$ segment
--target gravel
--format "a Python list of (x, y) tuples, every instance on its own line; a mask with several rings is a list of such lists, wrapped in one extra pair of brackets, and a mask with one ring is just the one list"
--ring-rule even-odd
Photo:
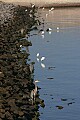
[(11, 20), (13, 17), (14, 9), (17, 7), (15, 5), (3, 2), (0, 1), (0, 24), (4, 24), (4, 22)]

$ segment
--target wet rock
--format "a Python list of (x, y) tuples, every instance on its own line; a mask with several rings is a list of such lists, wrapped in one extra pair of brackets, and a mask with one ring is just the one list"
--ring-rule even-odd
[(61, 110), (61, 109), (65, 108), (62, 106), (56, 106), (57, 108)]
[(69, 101), (68, 106), (74, 103), (76, 102), (70, 102)]
[(67, 99), (63, 98), (61, 98), (61, 101), (67, 101)]

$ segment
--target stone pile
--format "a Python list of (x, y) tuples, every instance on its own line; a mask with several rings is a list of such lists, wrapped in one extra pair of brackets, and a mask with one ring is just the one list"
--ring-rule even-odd
[(13, 16), (13, 12), (16, 6), (12, 5), (14, 4), (5, 3), (0, 1), (0, 20), (1, 24), (2, 24), (8, 20), (11, 20)]
[[(32, 10), (32, 13), (31, 13), (30, 12), (30, 8), (29, 8), (18, 6), (15, 9), (14, 5), (10, 5), (10, 3), (8, 7), (8, 4), (0, 2), (3, 7), (3, 13), (0, 14), (4, 14), (3, 17), (0, 18), (1, 22), (0, 23), (0, 120), (38, 120), (39, 113), (38, 112), (39, 104), (44, 107), (44, 101), (39, 98), (39, 94), (37, 94), (35, 103), (33, 105), (30, 97), (31, 91), (35, 87), (33, 83), (33, 79), (30, 70), (30, 66), (27, 62), (27, 60), (29, 55), (30, 54), (25, 52), (27, 51), (21, 51), (21, 47), (19, 46), (23, 46), (28, 47), (32, 45), (25, 37), (26, 34), (29, 34), (29, 32), (32, 26), (36, 23), (34, 15), (34, 10)], [(12, 14), (12, 19), (6, 21), (4, 20), (5, 16), (10, 18), (9, 15), (9, 14), (5, 14), (8, 8), (10, 8), (10, 10), (13, 10), (14, 8), (14, 16), (11, 11), (10, 14), (10, 17)], [(28, 9), (28, 12), (26, 13), (25, 9)], [(30, 14), (32, 14), (32, 17), (29, 16), (29, 12)], [(23, 33), (21, 32), (22, 28), (24, 30)], [(1, 6), (0, 8), (1, 10)], [(6, 11), (5, 9), (6, 7)], [(24, 38), (26, 39), (23, 39)]]

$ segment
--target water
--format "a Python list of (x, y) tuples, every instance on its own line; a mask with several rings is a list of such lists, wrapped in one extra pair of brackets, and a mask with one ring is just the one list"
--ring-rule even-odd
[[(42, 25), (38, 26), (38, 31), (35, 30), (30, 33), (31, 35), (32, 36), (28, 39), (32, 42), (32, 47), (29, 48), (30, 52), (30, 57), (35, 63), (35, 65), (34, 78), (40, 81), (40, 82), (36, 84), (42, 89), (39, 90), (40, 96), (40, 98), (44, 99), (45, 103), (45, 108), (41, 108), (41, 106), (39, 110), (40, 114), (40, 120), (79, 120), (80, 118), (80, 97), (79, 93), (80, 89), (80, 8), (66, 8), (62, 9), (56, 9), (52, 11), (50, 13), (48, 9), (40, 10), (38, 11), (37, 15), (39, 18), (43, 23)], [(45, 56), (45, 60), (43, 62), (39, 61), (37, 61), (36, 53), (40, 53), (40, 57)], [(42, 36), (39, 32), (40, 29), (43, 29), (45, 32)], [(46, 32), (46, 30), (48, 27), (52, 28), (52, 32)], [(63, 108), (59, 109), (59, 107), (60, 106)]]

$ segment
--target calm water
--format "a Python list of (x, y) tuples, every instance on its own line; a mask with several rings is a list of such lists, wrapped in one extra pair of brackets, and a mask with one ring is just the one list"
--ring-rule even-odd
[[(45, 103), (45, 108), (41, 108), (41, 106), (39, 110), (40, 112), (40, 120), (79, 120), (80, 118), (80, 8), (68, 8), (66, 9), (55, 9), (51, 12), (50, 13), (48, 9), (40, 10), (38, 11), (37, 15), (39, 18), (43, 23), (43, 24), (39, 26), (37, 31), (35, 30), (30, 33), (31, 35), (32, 36), (28, 39), (32, 42), (32, 47), (29, 48), (30, 52), (30, 56), (31, 60), (35, 62), (35, 65), (34, 78), (40, 81), (40, 82), (36, 84), (42, 89), (39, 90), (40, 96), (40, 98), (44, 99)], [(45, 56), (45, 60), (43, 62), (39, 61), (37, 61), (36, 53), (40, 53), (40, 57)], [(45, 34), (41, 35), (39, 32), (40, 29), (44, 29)], [(52, 32), (46, 32), (46, 29), (50, 27), (51, 29), (52, 27)], [(63, 109), (58, 109), (58, 105), (59, 106), (63, 107)]]

